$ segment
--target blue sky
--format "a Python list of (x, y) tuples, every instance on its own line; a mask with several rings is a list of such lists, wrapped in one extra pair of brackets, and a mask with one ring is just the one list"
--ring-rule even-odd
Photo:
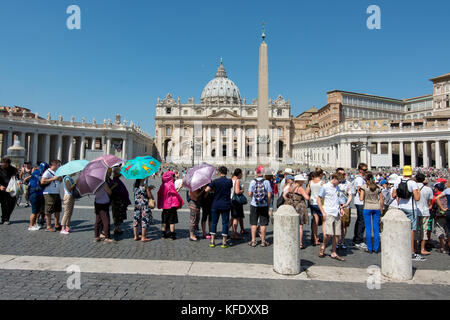
[[(258, 54), (262, 21), (266, 22), (267, 41), (269, 48), (269, 96), (274, 99), (280, 94), (291, 101), (293, 116), (297, 115), (312, 106), (320, 107), (326, 104), (326, 92), (335, 89), (360, 92), (398, 98), (407, 98), (432, 93), (432, 87), (429, 78), (450, 72), (450, 26), (448, 22), (450, 0), (422, 1), (387, 1), (373, 0), (319, 1), (193, 0), (189, 1), (91, 0), (82, 1), (74, 0), (0, 0), (0, 105), (19, 105), (45, 116), (49, 111), (54, 119), (61, 114), (67, 121), (74, 114), (78, 122), (83, 115), (90, 122), (94, 117), (98, 123), (119, 113), (127, 120), (132, 120), (153, 136), (156, 99), (169, 93), (185, 102), (192, 96), (198, 103), (204, 86), (214, 77), (221, 57), (228, 75), (237, 85), (247, 101), (257, 98)], [(381, 7), (381, 30), (368, 30), (366, 9), (371, 3)], [(67, 30), (67, 6), (77, 4), (81, 9), (81, 30)]]

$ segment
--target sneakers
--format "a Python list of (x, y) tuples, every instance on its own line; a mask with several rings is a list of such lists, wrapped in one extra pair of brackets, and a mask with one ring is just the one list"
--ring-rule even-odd
[(423, 257), (419, 254), (412, 254), (412, 260), (415, 261), (426, 261), (427, 259)]
[(10, 222), (8, 221), (6, 221), (2, 224), (9, 225), (10, 225)]
[(66, 229), (62, 229), (60, 232), (60, 234), (68, 235), (69, 233), (70, 232)]
[(36, 225), (32, 227), (30, 227), (28, 229), (28, 231), (37, 231), (41, 229)]
[(356, 243), (353, 245), (357, 248), (362, 249), (367, 249), (367, 245), (366, 244), (362, 242), (363, 243)]

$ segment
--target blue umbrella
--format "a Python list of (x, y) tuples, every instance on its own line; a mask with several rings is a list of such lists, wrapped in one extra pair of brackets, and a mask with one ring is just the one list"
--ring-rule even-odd
[(81, 171), (86, 167), (89, 162), (90, 161), (84, 160), (73, 160), (64, 165), (59, 168), (58, 169), (55, 174), (57, 176), (61, 176), (70, 175)]

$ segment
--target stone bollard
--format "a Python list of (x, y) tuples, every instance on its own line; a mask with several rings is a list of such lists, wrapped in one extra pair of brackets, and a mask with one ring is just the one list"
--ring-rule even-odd
[(398, 209), (389, 209), (388, 211), (382, 219), (383, 226), (383, 230), (381, 234), (381, 273), (386, 277), (397, 280), (412, 280), (412, 274), (411, 221), (406, 216), (404, 212)]
[(294, 275), (300, 273), (300, 263), (299, 230), (299, 216), (293, 207), (289, 205), (282, 205), (274, 214), (274, 250), (273, 248), (274, 256), (274, 271), (280, 274), (287, 275)]

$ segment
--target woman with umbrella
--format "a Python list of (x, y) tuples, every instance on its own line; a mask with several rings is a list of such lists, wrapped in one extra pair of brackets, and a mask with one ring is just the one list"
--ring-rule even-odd
[[(152, 240), (146, 237), (146, 232), (152, 222), (152, 213), (149, 204), (149, 200), (154, 198), (151, 191), (155, 186), (148, 186), (144, 183), (145, 179), (136, 179), (134, 186), (134, 198), (135, 206), (133, 220), (134, 240), (137, 241), (148, 242)], [(142, 231), (142, 237), (140, 240), (138, 231), (139, 225), (141, 225)]]
[[(175, 188), (174, 181), (174, 172), (168, 171), (163, 174), (162, 179), (162, 184), (158, 191), (158, 209), (162, 209), (162, 225), (161, 229), (163, 238), (170, 238), (174, 241), (176, 238), (175, 229), (175, 225), (178, 221), (177, 210), (181, 208), (184, 203), (181, 197), (178, 193)], [(166, 230), (170, 227), (170, 232), (166, 234)]]
[(120, 178), (122, 176), (120, 172), (121, 168), (118, 166), (113, 167), (113, 176), (111, 189), (112, 191), (111, 202), (111, 206), (114, 224), (114, 234), (123, 234), (123, 230), (120, 229), (120, 226), (127, 217), (126, 216), (127, 207), (131, 204), (128, 191), (126, 187)]
[(104, 238), (104, 242), (109, 243), (116, 242), (110, 238), (110, 219), (109, 214), (110, 196), (113, 194), (109, 186), (111, 182), (110, 176), (112, 171), (109, 167), (106, 174), (105, 182), (96, 190), (95, 195), (95, 209), (96, 219), (94, 227), (95, 235), (94, 242), (97, 242), (101, 240), (101, 232), (103, 229)]

